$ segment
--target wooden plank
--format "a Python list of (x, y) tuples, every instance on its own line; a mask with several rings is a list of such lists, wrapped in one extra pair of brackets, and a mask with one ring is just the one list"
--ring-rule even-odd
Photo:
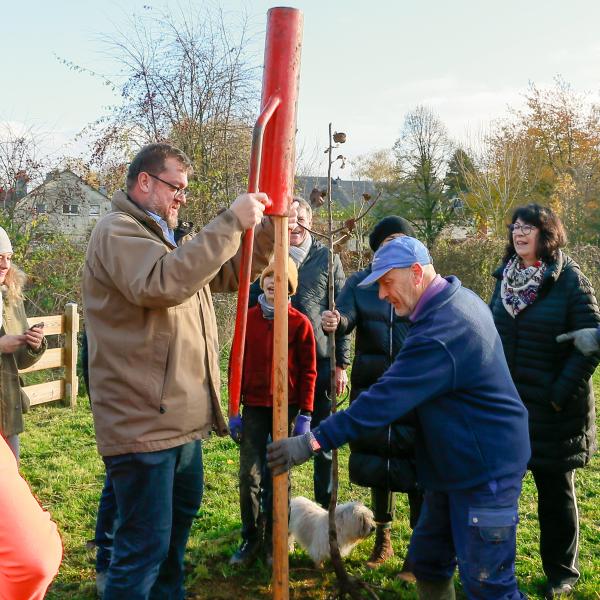
[(24, 387), (23, 389), (28, 396), (32, 406), (44, 403), (63, 399), (65, 391), (65, 384), (63, 379), (40, 384), (38, 384)]
[(76, 405), (78, 390), (77, 362), (78, 348), (77, 337), (79, 329), (79, 316), (76, 303), (67, 303), (65, 307), (65, 335), (64, 354), (65, 376), (65, 403), (73, 407)]
[(60, 367), (64, 366), (64, 358), (65, 352), (63, 348), (48, 349), (37, 362), (30, 367), (20, 370), (19, 373), (26, 373), (38, 371), (45, 369)]
[(52, 315), (50, 316), (41, 316), (29, 317), (27, 320), (30, 327), (35, 324), (42, 322), (44, 323), (44, 335), (51, 335), (60, 334), (64, 333), (65, 325), (65, 319), (64, 315)]

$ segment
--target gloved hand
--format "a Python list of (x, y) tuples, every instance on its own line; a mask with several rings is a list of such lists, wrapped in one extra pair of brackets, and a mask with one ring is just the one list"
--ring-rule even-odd
[(242, 439), (243, 423), (241, 415), (237, 415), (229, 418), (229, 429), (230, 435), (233, 440), (236, 444), (240, 444)]
[(286, 438), (276, 441), (268, 445), (267, 450), (267, 460), (269, 468), (273, 475), (278, 475), (287, 471), (293, 466), (302, 464), (308, 460), (314, 455), (310, 443), (310, 431), (301, 436)]
[(312, 418), (310, 414), (298, 414), (296, 418), (294, 428), (292, 434), (293, 437), (303, 435), (310, 431), (310, 424)]
[(586, 328), (557, 336), (555, 340), (559, 343), (570, 341), (572, 340), (577, 350), (586, 356), (588, 356), (596, 352), (600, 351), (600, 346), (597, 329), (595, 328)]

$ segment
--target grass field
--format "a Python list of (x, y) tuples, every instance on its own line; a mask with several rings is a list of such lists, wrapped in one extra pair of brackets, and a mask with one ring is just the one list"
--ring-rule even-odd
[[(96, 508), (103, 481), (103, 467), (95, 447), (93, 426), (87, 398), (81, 398), (75, 411), (54, 406), (36, 407), (27, 416), (26, 432), (22, 435), (22, 471), (37, 496), (59, 525), (65, 548), (65, 554), (60, 573), (46, 598), (57, 600), (82, 600), (95, 598), (93, 553), (86, 549), (86, 541), (93, 537)], [(238, 543), (240, 523), (237, 490), (238, 449), (231, 440), (212, 437), (205, 445), (205, 500), (192, 529), (187, 558), (189, 566), (187, 581), (190, 597), (200, 600), (270, 598), (270, 572), (260, 563), (247, 571), (237, 571), (228, 566), (228, 560)], [(577, 486), (580, 515), (580, 562), (581, 578), (573, 598), (600, 600), (600, 458), (596, 457), (588, 467), (577, 472)], [(415, 590), (395, 581), (409, 538), (406, 496), (400, 494), (393, 532), (393, 539), (396, 556), (380, 569), (372, 572), (362, 566), (372, 547), (372, 539), (362, 543), (347, 560), (347, 567), (352, 574), (362, 577), (375, 588), (381, 599), (416, 598)], [(521, 520), (518, 532), (517, 573), (521, 588), (531, 599), (542, 599), (543, 574), (538, 553), (538, 533), (536, 513), (536, 495), (532, 479), (529, 474), (525, 479), (520, 508)], [(297, 599), (325, 599), (331, 596), (334, 577), (330, 570), (317, 571), (301, 550), (290, 556), (290, 597)], [(370, 502), (367, 490), (349, 484), (347, 477), (347, 451), (341, 450), (340, 501), (359, 500)], [(310, 464), (294, 471), (293, 494), (312, 497), (312, 473)], [(596, 397), (600, 398), (600, 369), (595, 374)]]

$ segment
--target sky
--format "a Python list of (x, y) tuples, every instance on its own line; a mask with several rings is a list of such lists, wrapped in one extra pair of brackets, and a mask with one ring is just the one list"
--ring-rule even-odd
[[(495, 120), (508, 114), (507, 106), (520, 107), (530, 81), (541, 87), (552, 85), (554, 76), (560, 75), (578, 91), (597, 97), (600, 91), (600, 3), (596, 0), (504, 0), (500, 2), (463, 0), (300, 0), (287, 4), (303, 10), (304, 22), (297, 142), (307, 159), (312, 155), (320, 159), (327, 142), (328, 122), (348, 136), (344, 149), (351, 165), (354, 157), (383, 148), (390, 148), (399, 136), (405, 114), (421, 103), (430, 107), (445, 124), (454, 140), (464, 143)], [(113, 75), (118, 67), (107, 56), (101, 38), (146, 5), (165, 7), (165, 2), (129, 0), (31, 0), (19, 2), (3, 1), (0, 28), (0, 60), (2, 80), (0, 91), (0, 123), (10, 123), (13, 128), (33, 128), (48, 155), (75, 154), (83, 150), (81, 142), (74, 142), (76, 134), (120, 100), (101, 80), (65, 67), (61, 58), (97, 72)], [(257, 62), (261, 60), (267, 9), (278, 4), (261, 0), (222, 0), (211, 5), (222, 7), (233, 21), (243, 11), (247, 12), (256, 44)], [(204, 6), (206, 0), (197, 0), (188, 6)]]

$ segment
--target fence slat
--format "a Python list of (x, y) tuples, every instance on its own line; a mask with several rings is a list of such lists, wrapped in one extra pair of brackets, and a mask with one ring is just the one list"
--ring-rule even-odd
[(44, 335), (48, 335), (63, 334), (65, 330), (65, 319), (64, 315), (54, 315), (50, 316), (39, 316), (27, 318), (29, 326), (42, 322), (44, 323)]
[(19, 373), (26, 373), (38, 371), (46, 369), (60, 367), (64, 365), (64, 355), (65, 353), (64, 348), (53, 348), (45, 351), (41, 358), (33, 365), (27, 368), (20, 370)]
[(31, 406), (43, 403), (63, 399), (65, 394), (65, 384), (64, 379), (24, 387), (23, 389), (30, 399)]
[(77, 366), (77, 357), (78, 351), (77, 336), (79, 329), (79, 317), (76, 303), (67, 303), (65, 307), (65, 340), (64, 355), (65, 377), (65, 404), (75, 407), (78, 393), (78, 379), (76, 370)]

